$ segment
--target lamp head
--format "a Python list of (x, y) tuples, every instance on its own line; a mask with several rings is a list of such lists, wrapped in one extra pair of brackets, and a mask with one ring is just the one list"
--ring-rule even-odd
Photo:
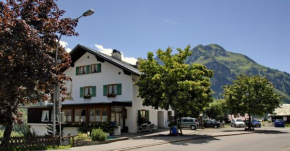
[(84, 12), (82, 16), (86, 16), (84, 17), (92, 15), (94, 12), (92, 9), (87, 10), (86, 12)]

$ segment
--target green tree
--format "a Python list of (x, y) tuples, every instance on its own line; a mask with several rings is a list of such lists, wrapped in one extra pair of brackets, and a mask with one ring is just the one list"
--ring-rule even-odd
[[(250, 77), (248, 76), (242, 75), (237, 78), (237, 80), (233, 81), (233, 85), (226, 85), (224, 88), (224, 97), (226, 101), (226, 105), (230, 113), (236, 115), (241, 114), (239, 115), (244, 115), (247, 113), (249, 116), (249, 121), (251, 121), (251, 115), (262, 116), (268, 113), (273, 113), (274, 109), (280, 106), (280, 101), (284, 98), (276, 93), (274, 89), (273, 84), (263, 77), (258, 76), (254, 76)], [(251, 124), (248, 124), (248, 129), (251, 129)]]
[(218, 100), (216, 100), (208, 104), (210, 105), (207, 107), (206, 108), (206, 114), (207, 114), (209, 118), (216, 119), (217, 119), (224, 116), (226, 114), (225, 101), (226, 100), (220, 99)]
[[(190, 54), (190, 46), (188, 46), (183, 50), (178, 48), (177, 50), (179, 53), (172, 55), (172, 49), (168, 47), (166, 51), (158, 50), (157, 53), (158, 58), (163, 62), (163, 65), (159, 64), (154, 58), (154, 54), (151, 52), (148, 53), (146, 60), (140, 59), (138, 61), (139, 65), (138, 68), (142, 73), (139, 80), (137, 84), (139, 87), (139, 95), (143, 100), (143, 105), (152, 106), (156, 109), (160, 108), (168, 110), (170, 108), (176, 112), (185, 113), (200, 111), (212, 101), (212, 96), (213, 92), (210, 88), (211, 84), (210, 79), (213, 75), (213, 71), (207, 69), (206, 66), (199, 64), (190, 64), (192, 65), (185, 64), (185, 60)], [(177, 123), (177, 118), (175, 118), (174, 123)], [(180, 132), (182, 133), (181, 127)]]
[[(70, 66), (71, 60), (69, 55), (62, 46), (58, 51), (58, 57), (61, 61), (56, 68), (55, 65), (55, 52), (59, 35), (60, 33), (67, 36), (76, 36), (77, 34), (74, 29), (78, 25), (76, 21), (69, 18), (61, 18), (65, 11), (59, 9), (56, 3), (52, 0), (7, 0), (6, 3), (2, 1), (0, 3), (0, 68), (0, 77), (1, 81), (0, 90), (0, 124), (5, 126), (4, 137), (7, 141), (10, 137), (11, 131), (13, 127), (13, 122), (22, 123), (21, 116), (22, 115), (18, 110), (18, 105), (24, 103), (35, 103), (39, 101), (51, 100), (53, 97), (53, 87), (57, 80), (61, 83), (65, 80), (69, 80), (70, 78), (63, 75), (61, 73)], [(65, 88), (61, 88), (61, 92), (65, 92)]]

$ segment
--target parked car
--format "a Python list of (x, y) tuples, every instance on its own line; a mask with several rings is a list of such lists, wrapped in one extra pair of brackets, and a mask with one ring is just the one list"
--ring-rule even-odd
[(204, 127), (210, 127), (219, 128), (221, 125), (222, 124), (214, 119), (207, 119), (209, 120), (205, 120), (204, 123)]
[[(252, 120), (251, 125), (251, 127), (261, 127), (261, 122), (257, 120)], [(245, 122), (245, 123), (247, 126), (249, 122), (248, 118)]]
[(252, 122), (251, 122), (253, 127), (261, 127), (261, 122), (257, 120), (252, 120)]
[(192, 130), (197, 130), (195, 129), (199, 126), (197, 126), (198, 120), (196, 118), (186, 117), (182, 117), (181, 120), (181, 127), (184, 128), (190, 128)]
[(274, 126), (277, 127), (285, 127), (285, 124), (283, 119), (276, 119), (274, 123)]
[(243, 121), (240, 119), (232, 119), (231, 123), (231, 127), (245, 127), (245, 125), (244, 121)]

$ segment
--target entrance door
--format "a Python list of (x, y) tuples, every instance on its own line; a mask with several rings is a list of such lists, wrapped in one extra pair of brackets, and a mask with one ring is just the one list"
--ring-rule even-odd
[(158, 119), (157, 117), (158, 122), (158, 127), (164, 127), (164, 112), (163, 111), (159, 111), (157, 112), (158, 116), (157, 115)]
[(123, 124), (122, 113), (116, 113), (116, 123), (121, 126), (121, 129), (123, 129)]

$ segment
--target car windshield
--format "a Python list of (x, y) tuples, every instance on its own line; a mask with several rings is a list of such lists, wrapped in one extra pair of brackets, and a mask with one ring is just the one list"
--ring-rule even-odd
[(276, 122), (283, 122), (283, 120), (281, 119), (276, 119)]
[(236, 119), (236, 122), (244, 122), (240, 119)]

